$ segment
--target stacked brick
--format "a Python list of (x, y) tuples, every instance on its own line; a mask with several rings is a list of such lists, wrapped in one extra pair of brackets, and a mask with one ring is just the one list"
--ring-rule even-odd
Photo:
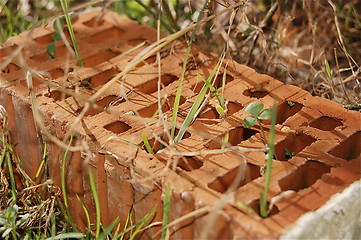
[[(62, 185), (60, 171), (65, 149), (48, 137), (53, 136), (61, 140), (68, 139), (69, 128), (73, 127), (73, 149), (67, 157), (66, 181), (72, 215), (79, 228), (86, 227), (86, 217), (76, 196), (80, 196), (94, 221), (94, 206), (89, 182), (88, 167), (95, 173), (101, 206), (102, 221), (106, 226), (117, 217), (124, 223), (131, 208), (134, 223), (155, 208), (154, 222), (161, 221), (165, 187), (169, 185), (172, 189), (171, 198), (170, 220), (180, 220), (171, 227), (170, 238), (277, 238), (290, 228), (299, 217), (322, 206), (335, 194), (341, 192), (352, 183), (360, 179), (360, 144), (361, 136), (360, 113), (347, 110), (330, 101), (314, 97), (307, 92), (293, 86), (288, 86), (268, 76), (257, 73), (252, 69), (228, 60), (224, 97), (228, 102), (227, 117), (221, 119), (210, 100), (181, 141), (174, 146), (162, 148), (162, 141), (167, 142), (164, 124), (157, 121), (150, 121), (161, 103), (165, 120), (171, 120), (172, 108), (187, 47), (179, 42), (173, 43), (161, 52), (161, 80), (163, 89), (158, 93), (158, 65), (154, 56), (149, 57), (128, 74), (101, 94), (93, 106), (79, 122), (79, 116), (88, 99), (116, 74), (122, 71), (134, 56), (156, 40), (156, 31), (110, 12), (97, 9), (81, 14), (72, 20), (84, 67), (77, 66), (75, 57), (70, 54), (63, 40), (55, 42), (55, 57), (51, 58), (46, 49), (54, 32), (53, 27), (37, 28), (10, 39), (0, 47), (2, 71), (1, 75), (0, 104), (4, 106), (9, 116), (9, 128), (17, 152), (29, 177), (34, 177), (41, 161), (44, 142), (47, 142), (49, 172), (56, 186)], [(248, 115), (243, 108), (252, 102), (262, 102), (267, 109), (271, 107), (277, 98), (277, 117), (275, 149), (269, 200), (285, 191), (290, 192), (274, 204), (270, 216), (264, 219), (245, 210), (239, 203), (243, 202), (257, 211), (259, 203), (259, 191), (264, 184), (265, 151), (227, 151), (218, 143), (228, 133), (230, 145), (251, 149), (263, 149), (264, 145), (259, 125), (249, 129), (243, 127), (243, 119)], [(203, 84), (197, 73), (208, 76), (219, 59), (194, 47), (187, 68), (177, 122), (181, 125)], [(33, 77), (37, 108), (33, 105), (25, 79), (27, 68), (44, 75), (49, 81), (44, 83)], [(156, 154), (151, 154), (135, 145), (142, 146), (144, 133)], [(214, 85), (221, 88), (223, 67)], [(37, 125), (35, 119), (37, 110), (42, 117), (42, 126)], [(265, 121), (263, 125), (267, 136), (271, 124)], [(185, 153), (184, 157), (174, 154), (174, 150)], [(143, 238), (151, 238), (150, 233), (144, 232)], [(161, 226), (155, 225), (152, 232), (157, 232)], [(126, 98), (120, 93), (120, 89), (128, 94)], [(179, 219), (186, 214), (190, 214), (187, 218)], [(134, 50), (143, 41), (143, 46)], [(292, 155), (286, 154), (286, 148)]]

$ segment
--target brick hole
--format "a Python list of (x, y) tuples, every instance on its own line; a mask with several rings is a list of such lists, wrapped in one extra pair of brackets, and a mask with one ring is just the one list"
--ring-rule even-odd
[[(228, 132), (229, 136), (228, 137), (228, 141), (231, 145), (235, 146), (247, 140), (253, 136), (254, 135), (258, 133), (259, 132), (252, 129), (241, 127), (237, 127)], [(220, 149), (221, 147), (220, 143), (216, 141), (212, 140), (207, 147), (209, 149)], [(220, 136), (218, 140), (220, 140), (224, 138), (226, 134), (224, 134)]]
[[(93, 116), (98, 114), (104, 110), (104, 109), (108, 107), (110, 103), (119, 99), (119, 97), (115, 95), (110, 95), (105, 97), (100, 100), (99, 100), (95, 103), (98, 107), (97, 108), (91, 107), (85, 114), (85, 116)], [(80, 114), (83, 109), (83, 107), (76, 111), (76, 113)]]
[[(208, 184), (208, 187), (218, 192), (223, 193), (224, 193), (232, 186), (233, 182), (236, 178), (239, 173), (239, 167), (236, 167), (224, 175), (220, 177), (218, 177), (212, 182)], [(256, 165), (249, 163), (247, 163), (244, 179), (238, 183), (237, 188), (239, 188), (252, 181), (260, 177), (260, 167)]]
[(239, 103), (231, 101), (229, 102), (228, 102), (227, 106), (228, 112), (227, 110), (227, 115), (230, 116), (239, 111), (244, 108), (243, 107), (240, 103)]
[(361, 148), (361, 131), (358, 131), (353, 134), (345, 140), (341, 142), (338, 146), (334, 147), (329, 153), (334, 156), (340, 158), (347, 160), (347, 161), (355, 159), (359, 157), (360, 156)]
[(299, 167), (293, 172), (279, 181), (279, 185), (282, 191), (290, 190), (297, 191), (310, 187), (319, 179), (325, 174), (330, 172), (331, 168), (329, 166), (314, 160), (309, 160), (303, 165)]
[(199, 115), (199, 119), (196, 119), (202, 123), (209, 125), (211, 125), (216, 123), (218, 122), (211, 119), (220, 119), (220, 116), (215, 107), (211, 106), (212, 105), (207, 105), (208, 107)]
[[(157, 91), (158, 89), (158, 77), (155, 78), (150, 80), (142, 84), (135, 87), (137, 91), (147, 94), (151, 94)], [(161, 82), (164, 86), (162, 87), (165, 87), (172, 83), (173, 82), (178, 79), (178, 77), (174, 75), (168, 74), (165, 74), (161, 75)]]
[(52, 79), (56, 79), (60, 77), (64, 76), (64, 72), (63, 69), (59, 68), (55, 68), (57, 69), (50, 70), (49, 73), (50, 74)]
[[(221, 119), (221, 118), (217, 110), (214, 106), (208, 105), (207, 104), (207, 108), (199, 115), (199, 117), (198, 121), (205, 124), (210, 125), (217, 123), (217, 121), (213, 121), (212, 119)], [(229, 102), (227, 105), (227, 110), (228, 108), (227, 115), (228, 116), (230, 116), (236, 112), (240, 111), (243, 107), (242, 105), (235, 102)]]
[[(40, 44), (48, 44), (55, 41), (52, 39), (52, 35), (56, 33), (54, 32), (53, 32), (46, 35), (39, 37), (35, 38), (34, 41)], [(64, 29), (64, 31), (63, 32), (68, 42), (71, 43), (71, 39), (70, 34), (68, 29)], [(58, 41), (63, 41), (62, 38)], [(73, 33), (76, 34), (76, 31)], [(56, 40), (55, 42), (57, 42)]]
[(261, 99), (262, 98), (269, 94), (267, 91), (259, 90), (255, 90), (254, 88), (252, 89), (248, 89), (243, 92), (243, 95), (253, 98)]
[(295, 102), (290, 102), (290, 101), (288, 102), (284, 102), (277, 107), (277, 124), (281, 124), (285, 122), (288, 118), (298, 113), (303, 107), (303, 105), (299, 103)]
[[(149, 143), (152, 148), (153, 152), (156, 153), (160, 150), (164, 149), (167, 146), (165, 146), (160, 142), (154, 138), (148, 140)], [(160, 136), (159, 136), (162, 141), (166, 143), (169, 143), (168, 133), (164, 133)], [(189, 138), (192, 135), (188, 132), (186, 132), (183, 137), (183, 139)], [(179, 129), (176, 128), (174, 137), (175, 136), (177, 136)], [(141, 145), (143, 144), (144, 147), (144, 143), (141, 144)], [(144, 149), (146, 149), (145, 146)], [(149, 153), (147, 150), (146, 151)], [(169, 133), (170, 135), (170, 132)]]
[(92, 67), (97, 65), (103, 62), (105, 62), (116, 56), (120, 54), (121, 53), (116, 53), (108, 49), (108, 50), (105, 51), (95, 55), (85, 58), (83, 61), (85, 67)]
[(177, 166), (186, 171), (192, 171), (201, 168), (203, 166), (203, 162), (195, 158), (195, 157), (186, 156), (181, 158), (180, 158), (178, 162)]
[[(138, 112), (141, 117), (149, 118), (153, 116), (156, 112), (158, 109), (158, 102), (157, 102), (150, 105), (139, 110)], [(172, 96), (168, 97), (168, 100), (164, 102), (163, 101), (162, 110), (164, 112), (166, 112), (172, 109), (173, 109), (175, 97), (173, 94)], [(181, 105), (185, 102), (185, 98), (181, 96), (179, 105)]]
[(82, 81), (88, 81), (92, 88), (96, 88), (105, 84), (117, 74), (120, 73), (116, 70), (114, 69), (111, 69), (107, 70)]
[[(247, 205), (250, 207), (260, 216), (260, 203), (259, 199), (257, 199), (253, 201), (249, 204)], [(278, 212), (279, 214), (279, 210), (276, 205), (274, 205), (271, 210), (268, 216), (269, 217), (276, 215)], [(267, 210), (268, 208), (270, 203), (268, 201), (267, 204)]]
[(332, 118), (327, 116), (323, 116), (313, 121), (309, 124), (309, 126), (315, 128), (325, 131), (331, 131), (335, 129), (336, 127), (341, 126), (343, 125), (342, 121), (337, 119)]
[(112, 27), (112, 28), (99, 32), (88, 37), (83, 39), (85, 42), (90, 43), (97, 43), (101, 42), (106, 41), (110, 38), (115, 38), (120, 39), (123, 34), (124, 34), (124, 30), (120, 29), (116, 27)]
[(147, 58), (145, 60), (143, 60), (149, 64), (152, 64), (156, 62), (157, 57), (155, 56), (151, 56)]
[(34, 41), (40, 44), (48, 44), (52, 42), (53, 42), (52, 35), (55, 33), (51, 33), (40, 37), (35, 38)]
[(9, 63), (3, 70), (2, 68), (2, 72), (5, 73), (10, 73), (20, 70), (20, 67), (13, 63)]
[(54, 99), (56, 101), (58, 101), (66, 99), (71, 96), (59, 90), (54, 90), (50, 92), (49, 92), (43, 95), (46, 97)]
[[(31, 59), (38, 62), (43, 62), (48, 61), (52, 59), (51, 55), (46, 51), (45, 52), (37, 55), (31, 56), (30, 59)], [(68, 50), (66, 47), (66, 46), (55, 47), (55, 55), (54, 59), (56, 59), (64, 56)], [(70, 54), (69, 55), (70, 57)]]
[(286, 161), (293, 157), (291, 156), (287, 156), (286, 151), (287, 148), (290, 153), (294, 153), (294, 155), (295, 155), (302, 151), (302, 150), (317, 140), (314, 138), (305, 134), (301, 133), (301, 134), (294, 135), (294, 134), (288, 136), (282, 141), (275, 145), (275, 154), (277, 158), (277, 160), (282, 161)]
[(134, 39), (128, 40), (128, 44), (134, 47), (135, 46), (136, 46), (144, 42), (145, 42), (145, 45), (143, 46), (149, 46), (148, 40), (143, 38), (136, 38)]
[(83, 24), (89, 27), (91, 27), (91, 28), (100, 26), (104, 24), (104, 20), (103, 19), (98, 17), (95, 17), (85, 22), (83, 22)]
[[(215, 82), (213, 86), (216, 88), (221, 88), (223, 83), (223, 73), (219, 73), (221, 74), (218, 74)], [(234, 77), (228, 74), (226, 74), (226, 77), (225, 84), (227, 84), (233, 81), (234, 79)]]
[(105, 129), (112, 132), (116, 134), (119, 134), (127, 131), (132, 128), (127, 124), (123, 122), (119, 121), (115, 121), (115, 122), (110, 123), (104, 126)]
[[(217, 89), (221, 88), (223, 83), (223, 73), (219, 73), (221, 74), (218, 74), (214, 83), (213, 86)], [(199, 79), (199, 80), (196, 84), (192, 86), (192, 90), (193, 88), (195, 93), (199, 93), (203, 87), (204, 85), (204, 81), (201, 80), (203, 79)], [(229, 84), (228, 83), (233, 81), (234, 79), (234, 77), (228, 74), (226, 74), (226, 79), (225, 84)], [(213, 78), (211, 82), (212, 84), (213, 80)]]

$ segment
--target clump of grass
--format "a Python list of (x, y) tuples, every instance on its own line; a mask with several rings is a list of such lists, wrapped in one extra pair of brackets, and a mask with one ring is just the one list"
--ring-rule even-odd
[[(136, 239), (146, 230), (148, 225), (155, 214), (155, 209), (135, 223), (127, 220), (126, 224), (123, 231), (119, 231), (119, 219), (115, 219), (108, 227), (104, 227), (101, 223), (99, 198), (96, 190), (96, 184), (91, 170), (89, 168), (89, 175), (92, 193), (96, 208), (96, 229), (94, 234), (92, 231), (88, 211), (77, 195), (77, 198), (86, 214), (88, 228), (86, 233), (82, 233), (75, 227), (68, 209), (69, 205), (65, 182), (66, 176), (66, 172), (70, 146), (73, 144), (74, 138), (72, 134), (70, 136), (68, 147), (65, 151), (61, 168), (62, 198), (58, 187), (54, 186), (52, 180), (47, 176), (48, 170), (45, 162), (46, 154), (46, 144), (44, 148), (43, 160), (39, 167), (33, 180), (27, 175), (24, 170), (15, 170), (21, 168), (21, 161), (15, 154), (13, 150), (15, 146), (11, 143), (11, 139), (7, 127), (7, 117), (5, 109), (0, 105), (0, 118), (3, 124), (0, 128), (1, 133), (0, 140), (1, 153), (0, 158), (0, 190), (2, 195), (0, 199), (0, 238), (5, 240), (10, 239), (124, 239), (126, 235), (130, 232), (130, 239)], [(35, 180), (39, 178), (43, 180), (37, 186)], [(38, 191), (39, 187), (44, 190)]]
[[(207, 83), (205, 83), (194, 102), (184, 121), (181, 126), (178, 134), (175, 138), (174, 141), (175, 143), (180, 141), (183, 137), (187, 129), (190, 125), (195, 119), (199, 113), (202, 104), (209, 89)], [(208, 82), (212, 81), (216, 74), (221, 63), (221, 57), (220, 59), (206, 80), (206, 82)]]

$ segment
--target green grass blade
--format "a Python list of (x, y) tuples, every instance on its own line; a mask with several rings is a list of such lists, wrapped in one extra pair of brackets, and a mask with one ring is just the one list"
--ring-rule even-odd
[(196, 25), (192, 34), (191, 41), (191, 45), (195, 37), (195, 32), (196, 34), (197, 29), (202, 18), (207, 7), (209, 0), (206, 0), (203, 6), (197, 19), (197, 21)]
[(118, 224), (119, 220), (117, 217), (108, 227), (104, 229), (104, 230), (99, 236), (97, 239), (97, 240), (101, 240), (106, 238), (112, 231), (116, 226)]
[(182, 72), (180, 78), (179, 83), (176, 94), (173, 107), (172, 119), (171, 138), (172, 139), (174, 139), (176, 124), (177, 117), (179, 108), (180, 101), (183, 85), (186, 68), (188, 61), (189, 56), (191, 48), (191, 45), (188, 45), (184, 61), (183, 62)]
[(63, 198), (64, 204), (66, 209), (68, 209), (67, 193), (66, 189), (65, 174), (66, 164), (66, 160), (68, 155), (69, 149), (72, 143), (73, 139), (73, 135), (71, 133), (69, 143), (68, 142), (68, 147), (65, 151), (62, 163), (61, 172), (61, 182)]
[(66, 212), (63, 211), (66, 219), (71, 225), (75, 230), (76, 228), (72, 220), (69, 210), (67, 197), (66, 184), (65, 178), (66, 176), (65, 171), (66, 173), (66, 160), (68, 156), (69, 150), (70, 147), (73, 141), (73, 134), (71, 134), (67, 149), (66, 150), (62, 161), (61, 172), (61, 186), (64, 204), (65, 206), (65, 210)]
[(76, 197), (79, 202), (80, 203), (83, 210), (85, 214), (87, 222), (87, 227), (89, 232), (91, 232), (91, 226), (90, 226), (91, 224), (88, 210), (87, 209), (83, 203), (77, 193), (76, 196)]
[(56, 236), (47, 238), (46, 240), (51, 240), (68, 239), (79, 239), (85, 237), (85, 235), (81, 233), (75, 232), (72, 232), (68, 233), (62, 233)]
[(0, 159), (0, 167), (1, 169), (6, 155), (7, 149), (7, 148), (5, 145), (4, 147), (1, 154)]
[(213, 94), (214, 94), (223, 110), (224, 111), (226, 110), (224, 101), (221, 97), (219, 93), (218, 89), (215, 88), (208, 80), (204, 78), (201, 74), (197, 73), (197, 74), (206, 84)]
[(95, 237), (97, 238), (99, 237), (101, 221), (100, 206), (99, 198), (97, 192), (96, 186), (93, 174), (89, 166), (88, 170), (90, 183), (93, 197), (95, 205), (96, 213), (96, 230)]
[(258, 215), (253, 209), (244, 202), (240, 200), (237, 200), (237, 204), (243, 209), (249, 213), (256, 216)]
[(131, 217), (132, 207), (128, 213), (126, 221), (124, 225), (123, 231), (119, 234), (118, 233), (118, 228), (114, 235), (114, 239), (116, 239), (120, 238), (120, 240), (123, 240), (124, 236), (125, 236), (127, 227), (131, 219)]
[(144, 143), (144, 147), (145, 146), (148, 153), (153, 154), (154, 154), (154, 152), (151, 146), (150, 145), (149, 141), (148, 140), (145, 133), (143, 131), (142, 136), (142, 138)]
[(261, 191), (260, 198), (260, 213), (261, 217), (265, 218), (268, 214), (267, 205), (267, 199), (269, 188), (271, 177), (272, 165), (275, 148), (274, 146), (275, 136), (275, 128), (277, 116), (277, 107), (276, 100), (274, 100), (274, 102), (271, 115), (271, 123), (270, 134), (268, 143), (268, 147), (269, 149), (267, 155), (267, 161), (265, 177), (265, 186), (264, 191)]
[(34, 181), (35, 182), (39, 176), (41, 172), (41, 170), (42, 170), (46, 160), (47, 149), (47, 145), (45, 141), (44, 146), (43, 154), (41, 164), (40, 164), (35, 176)]
[(68, 1), (66, 0), (60, 0), (61, 6), (64, 13), (65, 18), (68, 28), (73, 45), (74, 50), (77, 58), (77, 61), (78, 65), (82, 67), (83, 65), (83, 64), (78, 48), (76, 40), (74, 31), (72, 25), (70, 17), (68, 13)]
[(164, 10), (164, 13), (168, 20), (170, 24), (173, 28), (175, 31), (179, 31), (180, 29), (170, 10), (168, 3), (168, 1), (161, 1), (163, 10)]
[(15, 181), (14, 174), (13, 170), (11, 157), (9, 152), (6, 152), (7, 162), (9, 171), (9, 175), (11, 184), (11, 192), (13, 200), (13, 202), (15, 205), (17, 201), (16, 186)]
[(149, 213), (142, 218), (139, 222), (134, 225), (133, 225), (129, 228), (133, 229), (137, 224), (138, 226), (135, 230), (131, 235), (129, 239), (131, 240), (134, 239), (143, 227), (144, 225), (150, 221), (156, 212), (156, 208), (154, 208), (151, 213)]
[(227, 70), (227, 68), (226, 70), (228, 63), (228, 61), (226, 65), (227, 66), (225, 66), (222, 79), (221, 94), (221, 99), (224, 99), (224, 94), (226, 82), (227, 72), (226, 74)]
[(324, 63), (326, 70), (327, 77), (331, 80), (332, 80), (332, 71), (328, 62), (326, 58), (324, 61)]
[(197, 112), (202, 103), (204, 99), (208, 89), (207, 85), (204, 85), (197, 97), (188, 114), (186, 118), (181, 126), (178, 134), (174, 141), (175, 143), (180, 141), (183, 137), (186, 131), (186, 130), (196, 117)]
[(170, 199), (171, 191), (171, 190), (169, 185), (167, 185), (165, 195), (163, 207), (163, 212), (162, 231), (161, 238), (162, 240), (166, 239), (167, 234), (168, 230), (166, 227), (168, 225), (169, 219)]
[(175, 132), (176, 122), (179, 106), (181, 94), (183, 86), (184, 78), (187, 65), (189, 56), (191, 49), (191, 45), (192, 45), (196, 30), (202, 17), (207, 5), (208, 1), (209, 0), (207, 0), (204, 5), (198, 17), (197, 22), (188, 46), (185, 58), (183, 62), (182, 73), (181, 72), (180, 82), (177, 91), (173, 108), (172, 121), (171, 135), (171, 139), (174, 139)]

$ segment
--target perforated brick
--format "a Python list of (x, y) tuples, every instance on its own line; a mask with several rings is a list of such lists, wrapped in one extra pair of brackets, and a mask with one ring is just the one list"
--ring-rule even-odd
[[(149, 57), (128, 74), (123, 82), (118, 81), (100, 95), (78, 124), (74, 125), (87, 100), (128, 64), (134, 57), (156, 40), (156, 31), (119, 16), (112, 12), (97, 9), (89, 12), (82, 13), (73, 20), (75, 34), (84, 65), (80, 68), (62, 40), (55, 42), (55, 58), (51, 58), (46, 49), (55, 30), (50, 27), (33, 29), (10, 39), (0, 47), (2, 72), (1, 74), (0, 104), (4, 106), (9, 116), (9, 128), (16, 152), (22, 161), (25, 170), (33, 179), (41, 161), (43, 141), (48, 142), (48, 160), (50, 175), (55, 185), (61, 186), (60, 168), (65, 149), (49, 138), (49, 134), (61, 140), (66, 139), (69, 128), (74, 127), (73, 147), (82, 144), (80, 150), (69, 153), (66, 177), (66, 183), (72, 216), (76, 224), (83, 230), (86, 226), (86, 217), (76, 196), (78, 195), (87, 207), (93, 222), (95, 214), (87, 169), (89, 165), (95, 174), (98, 192), (101, 203), (102, 223), (106, 225), (119, 216), (122, 227), (132, 206), (134, 223), (155, 208), (156, 212), (153, 222), (162, 221), (163, 194), (167, 185), (171, 185), (170, 221), (175, 220), (194, 211), (198, 212), (170, 227), (172, 238), (278, 238), (297, 226), (298, 219), (304, 215), (322, 208), (335, 194), (343, 192), (352, 183), (359, 181), (361, 172), (360, 167), (361, 136), (360, 113), (347, 110), (330, 101), (312, 96), (307, 92), (294, 86), (287, 86), (269, 76), (260, 74), (252, 69), (229, 60), (228, 64), (224, 97), (228, 102), (228, 114), (222, 119), (209, 101), (182, 140), (176, 144), (178, 152), (200, 152), (183, 158), (165, 152), (171, 148), (164, 148), (159, 140), (168, 141), (163, 125), (155, 121), (146, 123), (145, 119), (154, 116), (158, 108), (158, 67), (155, 56)], [(259, 124), (251, 129), (243, 127), (243, 120), (248, 114), (243, 110), (250, 102), (262, 102), (267, 109), (271, 107), (277, 98), (277, 118), (275, 148), (269, 200), (285, 191), (294, 191), (277, 202), (267, 219), (252, 215), (239, 205), (240, 200), (258, 212), (260, 190), (264, 185), (265, 151), (223, 151), (219, 141), (228, 133), (230, 145), (251, 149), (264, 148)], [(185, 45), (180, 42), (174, 42), (161, 52), (161, 95), (162, 110), (169, 121), (186, 51)], [(218, 57), (201, 51), (197, 47), (193, 47), (184, 82), (177, 122), (181, 124), (204, 84), (196, 73), (208, 76), (218, 61)], [(50, 86), (33, 78), (36, 100), (44, 126), (36, 126), (29, 91), (25, 80), (26, 66), (48, 78)], [(143, 133), (154, 147), (155, 155), (126, 142), (143, 146)], [(223, 67), (214, 86), (221, 87)], [(271, 125), (264, 120), (263, 125), (267, 136)], [(286, 148), (295, 153), (290, 159), (285, 153)], [(142, 42), (146, 43), (135, 51), (127, 52)], [(121, 89), (129, 93), (125, 99), (120, 93)], [(155, 233), (162, 228), (158, 225), (151, 228)], [(146, 231), (141, 238), (152, 238)], [(238, 178), (240, 172), (246, 172), (242, 178)]]

